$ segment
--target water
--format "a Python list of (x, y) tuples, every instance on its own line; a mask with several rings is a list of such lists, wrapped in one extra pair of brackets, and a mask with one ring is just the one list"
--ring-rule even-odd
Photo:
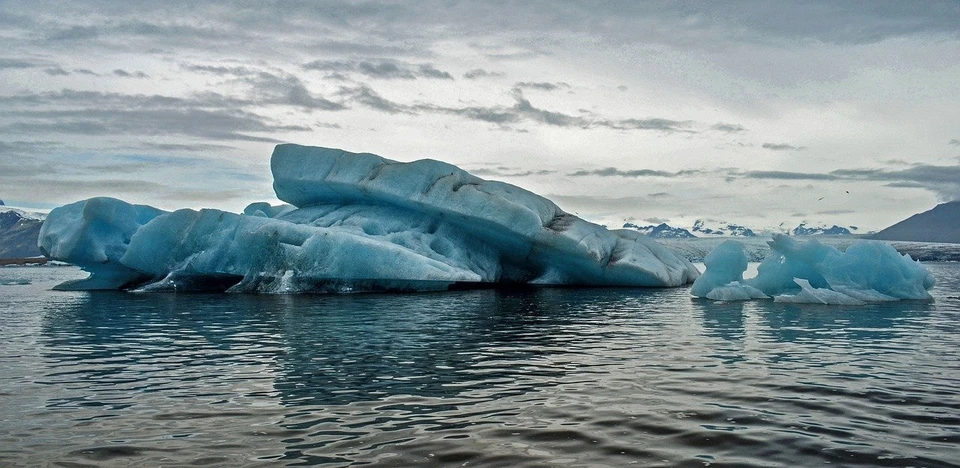
[(0, 466), (470, 466), (960, 466), (960, 264), (931, 264), (938, 283), (934, 303), (908, 302), (860, 307), (801, 306), (763, 302), (724, 304), (690, 299), (687, 289), (542, 289), (522, 291), (489, 290), (399, 295), (296, 296), (50, 292), (51, 285), (83, 274), (71, 267), (0, 268)]

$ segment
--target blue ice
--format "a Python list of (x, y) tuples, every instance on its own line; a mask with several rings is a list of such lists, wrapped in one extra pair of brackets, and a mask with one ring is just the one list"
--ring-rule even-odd
[(771, 297), (778, 302), (833, 304), (851, 305), (907, 299), (920, 300), (932, 300), (928, 290), (934, 286), (935, 281), (931, 273), (920, 263), (912, 260), (909, 255), (901, 255), (889, 244), (879, 241), (858, 241), (842, 252), (813, 239), (802, 242), (784, 235), (776, 235), (769, 243), (771, 251), (759, 266), (757, 277), (744, 280), (743, 275), (747, 265), (747, 258), (740, 243), (735, 241), (723, 242), (705, 258), (706, 270), (692, 285), (691, 294), (696, 297), (727, 301)]
[(700, 274), (690, 262), (648, 237), (631, 230), (609, 230), (565, 212), (548, 199), (513, 185), (478, 178), (452, 165), (430, 159), (401, 163), (366, 153), (286, 144), (277, 146), (271, 160), (275, 193), (287, 205), (251, 204), (241, 215), (212, 209), (167, 212), (108, 198), (89, 199), (54, 209), (43, 226), (39, 245), (46, 256), (75, 264), (91, 273), (91, 277), (61, 288), (167, 290), (221, 286), (230, 291), (270, 293), (312, 291), (415, 290), (445, 289), (459, 283), (526, 283), (552, 285), (675, 286), (691, 283)]

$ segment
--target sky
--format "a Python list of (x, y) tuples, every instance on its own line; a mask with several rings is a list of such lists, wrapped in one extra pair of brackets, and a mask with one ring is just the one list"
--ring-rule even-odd
[(275, 144), (287, 142), (375, 153), (401, 162), (427, 158), (453, 163), (483, 178), (506, 181), (548, 197), (566, 211), (611, 227), (662, 222), (687, 228), (697, 219), (767, 228), (801, 223), (855, 225), (862, 232), (881, 229), (942, 202), (960, 199), (960, 2), (956, 1), (713, 1), (709, 2), (553, 1), (282, 2), (278, 1), (199, 2), (123, 0), (0, 2), (0, 198), (8, 205), (45, 209), (93, 196), (110, 196), (167, 209), (210, 207), (238, 211), (253, 201), (277, 202), (272, 190), (268, 159)]

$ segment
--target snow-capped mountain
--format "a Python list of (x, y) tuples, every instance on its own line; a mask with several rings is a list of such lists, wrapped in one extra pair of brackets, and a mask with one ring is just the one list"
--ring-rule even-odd
[(695, 236), (685, 229), (672, 227), (664, 223), (654, 226), (655, 225), (640, 226), (630, 222), (623, 224), (623, 228), (636, 230), (650, 237), (657, 238), (695, 238)]
[(14, 213), (21, 218), (31, 220), (42, 221), (46, 218), (47, 214), (42, 212), (30, 211), (18, 208), (3, 205), (2, 200), (0, 200), (0, 215), (7, 213)]
[(741, 224), (719, 221), (697, 219), (691, 228), (674, 227), (664, 223), (657, 225), (640, 225), (628, 222), (623, 225), (624, 228), (637, 230), (651, 237), (665, 239), (704, 238), (716, 238), (733, 237), (752, 238), (757, 237), (766, 238), (775, 233), (779, 233), (796, 236), (844, 236), (851, 235), (857, 230), (857, 226), (821, 225), (815, 225), (804, 222), (792, 229), (783, 227), (783, 223), (779, 228), (767, 228), (761, 229), (747, 227)]
[(758, 236), (753, 230), (744, 226), (737, 224), (723, 222), (708, 225), (706, 220), (697, 219), (694, 224), (691, 230), (696, 237), (719, 236), (752, 237)]
[(852, 235), (851, 229), (856, 230), (856, 226), (850, 226), (850, 229), (835, 225), (830, 227), (822, 226), (807, 226), (806, 223), (801, 223), (791, 231), (791, 234), (795, 236), (814, 236), (825, 235), (829, 236)]

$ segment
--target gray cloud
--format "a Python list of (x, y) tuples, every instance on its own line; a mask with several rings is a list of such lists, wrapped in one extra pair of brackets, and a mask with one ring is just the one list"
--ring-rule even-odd
[(367, 85), (359, 85), (361, 86), (350, 88), (341, 88), (338, 94), (352, 101), (363, 105), (369, 108), (391, 114), (415, 114), (414, 110), (409, 106), (397, 103), (384, 98)]
[(4, 96), (0, 96), (0, 102), (9, 113), (17, 107), (23, 107), (32, 111), (41, 105), (60, 108), (68, 107), (117, 108), (162, 108), (166, 107), (177, 108), (234, 108), (252, 104), (252, 102), (230, 98), (214, 93), (207, 93), (199, 94), (189, 97), (176, 97), (160, 95), (109, 93), (94, 91), (83, 91), (71, 89), (64, 89), (56, 92), (24, 93)]
[(286, 105), (310, 109), (333, 111), (342, 110), (346, 108), (344, 104), (332, 101), (323, 97), (316, 96), (307, 89), (303, 81), (292, 75), (286, 75), (280, 76), (264, 72), (260, 72), (243, 79), (253, 87), (253, 100), (263, 103)]
[(60, 146), (58, 142), (42, 141), (4, 141), (0, 140), (0, 155), (10, 156), (11, 155), (27, 155), (42, 152), (49, 152)]
[(777, 144), (773, 143), (764, 143), (760, 146), (763, 148), (775, 151), (800, 151), (806, 149), (806, 147), (800, 146), (795, 146), (788, 144), (781, 143)]
[(167, 190), (161, 195), (161, 199), (176, 202), (194, 202), (201, 200), (210, 203), (221, 203), (236, 200), (248, 200), (251, 196), (251, 191), (247, 189), (230, 189), (226, 190)]
[(0, 70), (5, 69), (25, 69), (46, 66), (42, 63), (34, 61), (15, 58), (0, 58)]
[[(396, 56), (400, 54), (429, 52), (428, 39), (456, 36), (489, 37), (491, 31), (520, 38), (542, 38), (539, 42), (574, 36), (590, 37), (616, 45), (655, 44), (712, 49), (729, 43), (790, 45), (805, 41), (844, 44), (876, 43), (891, 38), (913, 36), (960, 37), (960, 15), (954, 1), (888, 2), (867, 8), (858, 2), (799, 1), (779, 2), (775, 8), (758, 8), (755, 3), (742, 1), (678, 3), (645, 2), (571, 3), (559, 8), (549, 1), (533, 0), (500, 5), (496, 14), (490, 14), (490, 5), (484, 3), (428, 1), (411, 3), (265, 2), (232, 9), (205, 2), (177, 4), (180, 18), (204, 18), (208, 21), (163, 21), (170, 18), (169, 10), (161, 5), (77, 1), (45, 8), (51, 18), (41, 23), (26, 15), (44, 7), (11, 5), (3, 13), (6, 22), (56, 44), (95, 40), (120, 45), (138, 41), (152, 41), (158, 46), (178, 44), (196, 48), (222, 45), (255, 47), (273, 36), (296, 37), (304, 48), (348, 55)], [(498, 49), (489, 44), (478, 44), (491, 57), (525, 57), (539, 50), (535, 45)], [(114, 20), (76, 25), (93, 11)], [(296, 33), (302, 31), (307, 24), (312, 34), (320, 37), (306, 41)], [(263, 44), (267, 50), (275, 44)]]
[(283, 72), (275, 73), (244, 66), (231, 66), (196, 64), (180, 64), (181, 69), (232, 78), (251, 87), (249, 104), (268, 104), (293, 106), (311, 110), (323, 110), (334, 111), (347, 109), (345, 105), (314, 94), (308, 90), (305, 83), (297, 76)]
[[(0, 147), (23, 146), (46, 154), (23, 156), (8, 161), (0, 157), (0, 185), (18, 198), (28, 199), (35, 198), (35, 193), (44, 193), (47, 200), (62, 203), (99, 195), (131, 197), (141, 200), (202, 200), (216, 202), (231, 199), (241, 199), (253, 188), (266, 185), (268, 180), (259, 167), (252, 167), (236, 162), (231, 157), (187, 156), (182, 155), (111, 153), (99, 149), (95, 152), (77, 152), (44, 142), (10, 142)], [(173, 151), (198, 149), (156, 143), (139, 146)], [(235, 151), (228, 148), (202, 143), (200, 149), (215, 149), (219, 151)], [(49, 149), (56, 149), (56, 153), (50, 153)], [(212, 163), (217, 170), (210, 170)]]
[(52, 76), (66, 76), (70, 75), (70, 72), (62, 68), (58, 67), (51, 67), (44, 70), (45, 73)]
[(550, 170), (524, 170), (502, 166), (499, 166), (495, 168), (482, 168), (469, 171), (475, 175), (485, 177), (517, 177), (540, 176), (555, 174), (558, 171)]
[[(210, 21), (195, 26), (184, 20), (174, 21), (167, 11), (159, 11), (154, 15), (144, 14), (150, 9), (142, 4), (137, 7), (130, 7), (120, 4), (107, 5), (104, 1), (97, 4), (100, 14), (112, 13), (111, 20), (89, 24), (71, 24), (47, 22), (39, 33), (44, 35), (40, 42), (47, 47), (73, 47), (94, 45), (107, 48), (124, 49), (135, 45), (195, 47), (208, 47), (225, 44), (237, 45), (253, 39), (252, 25), (239, 23), (240, 18), (231, 18), (212, 5), (208, 11), (201, 4), (192, 8), (199, 14), (209, 18), (217, 17), (217, 21)], [(77, 2), (75, 16), (82, 20), (90, 17), (89, 4), (85, 7), (82, 2)], [(184, 5), (179, 11), (186, 12), (190, 10), (190, 6)], [(156, 22), (146, 21), (141, 18), (157, 18)], [(239, 22), (231, 24), (231, 19)]]
[(438, 69), (431, 64), (425, 63), (417, 65), (391, 60), (364, 61), (326, 60), (316, 60), (303, 65), (303, 69), (344, 74), (359, 74), (370, 78), (381, 79), (405, 79), (410, 80), (418, 78), (453, 79), (450, 73)]
[(139, 145), (140, 148), (145, 149), (162, 151), (167, 152), (189, 152), (194, 153), (201, 152), (218, 151), (231, 150), (235, 149), (233, 146), (201, 143), (191, 144), (157, 143), (147, 142)]
[(194, 64), (181, 64), (180, 68), (184, 70), (212, 74), (220, 76), (248, 76), (257, 74), (262, 72), (245, 66), (230, 66), (216, 65)]
[(692, 206), (687, 206), (684, 200), (675, 200), (670, 203), (674, 207), (662, 213), (658, 210), (666, 204), (660, 200), (652, 200), (646, 196), (635, 196), (617, 197), (589, 195), (568, 195), (553, 193), (543, 195), (555, 202), (566, 211), (574, 213), (580, 211), (585, 214), (590, 211), (595, 215), (599, 213), (612, 215), (618, 222), (610, 225), (614, 227), (621, 227), (624, 217), (642, 211), (647, 213), (652, 217), (664, 217), (673, 216), (676, 212), (678, 217), (683, 217), (683, 209), (702, 209), (701, 200), (697, 200)]
[(122, 111), (58, 111), (33, 113), (30, 117), (42, 120), (19, 122), (0, 126), (0, 134), (42, 133), (47, 134), (98, 136), (117, 135), (144, 136), (176, 135), (216, 140), (278, 143), (283, 141), (275, 138), (251, 135), (246, 132), (260, 132), (272, 134), (282, 131), (308, 131), (309, 127), (280, 125), (270, 125), (257, 116), (197, 110), (182, 111), (162, 109), (143, 111), (126, 110)]
[(887, 182), (886, 186), (906, 188), (921, 188), (933, 192), (942, 200), (947, 201), (960, 199), (960, 166), (938, 166), (922, 164), (918, 164), (908, 168), (899, 170), (873, 169), (851, 169), (837, 170), (826, 173), (805, 173), (774, 171), (752, 171), (741, 174), (744, 178), (759, 179), (790, 180), (853, 181), (866, 181)]
[(526, 89), (531, 89), (547, 91), (552, 91), (560, 89), (569, 89), (570, 85), (564, 82), (558, 82), (554, 83), (546, 82), (518, 82), (513, 85), (517, 88)]
[[(878, 93), (868, 85), (889, 86), (889, 114), (909, 122), (916, 117), (898, 99), (927, 111), (944, 103), (941, 83), (932, 81), (960, 35), (960, 17), (955, 1), (893, 2), (871, 5), (814, 0), (781, 2), (765, 9), (739, 0), (694, 3), (672, 2), (554, 3), (543, 0), (491, 4), (475, 2), (246, 2), (243, 8), (228, 8), (214, 2), (179, 2), (175, 8), (159, 3), (79, 0), (68, 2), (0, 2), (0, 47), (7, 51), (0, 102), (0, 141), (60, 140), (58, 150), (79, 145), (136, 148), (152, 151), (214, 151), (247, 138), (266, 140), (313, 128), (337, 126), (328, 115), (361, 120), (375, 113), (444, 116), (423, 121), (462, 120), (493, 130), (520, 132), (539, 127), (586, 130), (639, 131), (670, 133), (704, 132), (687, 143), (697, 145), (748, 131), (733, 123), (749, 117), (751, 131), (769, 127), (772, 136), (789, 124), (770, 116), (792, 112), (791, 106), (834, 101), (843, 109), (862, 112)], [(577, 111), (579, 101), (550, 106), (533, 95), (491, 96), (493, 84), (509, 86), (519, 77), (542, 77), (521, 72), (548, 63), (525, 58), (550, 53), (564, 71), (573, 54), (598, 52), (596, 75), (610, 80), (579, 83), (598, 91), (600, 109), (621, 82), (637, 92), (653, 89), (676, 102), (676, 110), (650, 116)], [(873, 180), (892, 186), (914, 186), (949, 193), (949, 181), (917, 181), (926, 174), (872, 173), (778, 174), (782, 181)], [(490, 80), (449, 94), (431, 93), (425, 75), (447, 80), (472, 66), (465, 79), (501, 76), (508, 65), (511, 79)], [(633, 80), (608, 61), (611, 44), (639, 60), (641, 76)], [(389, 116), (378, 115), (341, 133), (345, 141), (364, 142), (360, 127), (388, 127)], [(312, 59), (353, 65), (341, 71), (308, 74), (295, 67)], [(888, 115), (869, 115), (862, 131), (899, 128)], [(813, 79), (801, 73), (798, 87), (781, 86), (797, 68), (822, 66)], [(900, 83), (915, 83), (917, 89), (940, 95), (936, 104), (925, 93), (900, 99)], [(139, 68), (154, 75), (140, 83), (111, 73), (116, 68), (131, 72)], [(529, 148), (537, 139), (502, 133), (510, 147)], [(838, 121), (837, 146), (851, 144), (850, 122)], [(65, 83), (78, 89), (125, 90), (119, 93), (51, 92)], [(186, 59), (211, 68), (187, 70), (180, 77), (172, 67)], [(385, 74), (395, 82), (383, 89), (358, 84)], [(451, 136), (440, 129), (437, 135), (416, 135), (427, 147)], [(127, 95), (132, 84), (169, 95)], [(950, 122), (941, 122), (929, 134), (939, 136)], [(140, 140), (183, 147), (137, 145)], [(376, 67), (391, 57), (395, 70)], [(337, 79), (351, 91), (335, 94)], [(254, 145), (235, 144), (249, 157)], [(556, 75), (555, 80), (583, 80), (569, 75)], [(498, 65), (487, 59), (524, 61)], [(186, 124), (212, 126), (208, 129), (186, 129)], [(675, 137), (661, 151), (675, 151)], [(815, 165), (824, 157), (808, 150)], [(405, 83), (404, 72), (422, 81)], [(477, 60), (464, 67), (464, 58), (472, 54)], [(913, 158), (934, 160), (920, 150)], [(599, 142), (602, 152), (617, 145)], [(850, 46), (877, 42), (868, 49)], [(226, 134), (232, 139), (208, 141)], [(800, 125), (796, 132), (817, 128)]]
[(583, 117), (571, 116), (558, 112), (550, 111), (538, 108), (532, 105), (530, 101), (524, 98), (521, 94), (517, 93), (516, 98), (516, 103), (513, 108), (518, 116), (541, 123), (554, 126), (588, 128), (591, 126), (591, 122)]
[(369, 36), (363, 41), (348, 41), (335, 39), (329, 40), (322, 40), (318, 42), (306, 44), (305, 48), (313, 53), (322, 52), (330, 54), (340, 54), (353, 56), (362, 55), (360, 56), (380, 57), (387, 56), (391, 57), (404, 56), (422, 56), (431, 55), (429, 51), (418, 45), (406, 44), (376, 44), (369, 42)]
[(492, 71), (488, 71), (483, 69), (478, 68), (467, 71), (463, 74), (463, 78), (468, 79), (476, 79), (488, 77), (501, 77), (505, 74), (501, 72)]
[(38, 176), (49, 176), (57, 172), (55, 165), (49, 163), (41, 166), (33, 164), (16, 164), (0, 163), (0, 169), (3, 173), (0, 178), (3, 183), (4, 187), (5, 196), (9, 197), (11, 192), (22, 188), (24, 194), (29, 194), (32, 192), (27, 189), (25, 182), (31, 178)]
[(187, 98), (179, 98), (156, 95), (130, 95), (68, 90), (52, 93), (22, 94), (0, 97), (0, 106), (5, 108), (0, 120), (0, 135), (49, 134), (98, 135), (177, 135), (207, 139), (244, 141), (277, 142), (275, 138), (255, 136), (248, 133), (267, 133), (308, 131), (309, 127), (280, 124), (254, 113), (238, 110), (237, 102), (219, 95), (209, 94)]
[(423, 64), (418, 67), (418, 76), (439, 79), (445, 79), (454, 80), (453, 76), (449, 73), (436, 68), (430, 64)]
[(115, 76), (127, 78), (148, 78), (147, 74), (141, 71), (134, 71), (132, 72), (121, 69), (114, 69), (112, 73)]
[(659, 198), (663, 198), (672, 197), (672, 195), (666, 192), (655, 192), (657, 193), (652, 193), (648, 194), (648, 197), (656, 199)]
[(601, 120), (594, 123), (599, 126), (607, 127), (620, 130), (656, 130), (666, 132), (697, 133), (695, 131), (688, 128), (694, 123), (690, 121), (677, 121), (659, 118), (641, 119), (634, 119), (615, 120)]
[(349, 101), (358, 103), (368, 108), (392, 114), (415, 114), (426, 113), (454, 115), (473, 120), (496, 124), (502, 128), (514, 130), (510, 125), (525, 122), (530, 122), (559, 127), (584, 129), (605, 128), (620, 130), (650, 130), (666, 132), (679, 132), (696, 133), (690, 127), (692, 122), (657, 118), (645, 119), (609, 119), (571, 115), (539, 108), (535, 106), (518, 90), (514, 90), (515, 105), (509, 107), (505, 106), (482, 107), (478, 106), (452, 107), (429, 104), (404, 104), (389, 100), (384, 98), (367, 85), (360, 85), (355, 87), (345, 87), (340, 89), (339, 95)]
[(45, 38), (47, 42), (70, 42), (79, 41), (97, 38), (100, 34), (98, 28), (91, 26), (71, 26), (64, 29), (55, 30)]
[(524, 121), (530, 121), (552, 126), (587, 129), (603, 127), (620, 130), (657, 130), (667, 132), (686, 132), (690, 122), (682, 122), (665, 119), (600, 119), (569, 115), (536, 107), (519, 92), (515, 92), (516, 103), (511, 107), (500, 107), (434, 108), (438, 111), (460, 115), (471, 119), (500, 124), (506, 124)]
[(144, 193), (155, 193), (159, 201), (168, 201), (175, 206), (183, 202), (221, 203), (236, 200), (246, 200), (251, 198), (251, 189), (241, 189), (186, 190), (147, 180), (127, 179), (106, 179), (76, 180), (65, 178), (34, 178), (29, 180), (29, 186), (15, 187), (9, 191), (11, 198), (26, 199), (33, 199), (36, 193), (44, 193), (48, 199), (63, 203), (95, 196), (112, 196), (125, 198), (134, 197), (142, 197)]
[(722, 123), (718, 123), (711, 126), (710, 129), (718, 131), (728, 133), (737, 133), (746, 131), (746, 128), (742, 126), (737, 124)]
[(63, 177), (49, 178), (29, 178), (28, 183), (12, 184), (7, 190), (11, 198), (26, 199), (34, 199), (36, 193), (44, 193), (48, 200), (60, 202), (73, 201), (94, 196), (121, 196), (142, 194), (146, 191), (168, 191), (168, 186), (147, 180), (125, 179), (109, 179), (77, 180)]
[(701, 175), (703, 171), (697, 170), (684, 170), (673, 172), (647, 169), (631, 170), (623, 170), (612, 167), (595, 170), (580, 170), (566, 175), (573, 177), (591, 176), (610, 177), (626, 177), (630, 178), (649, 177), (663, 177), (670, 178)]
[[(416, 79), (416, 74), (405, 65), (401, 66), (394, 62), (385, 61), (377, 62), (370, 62), (365, 61), (356, 63), (340, 62), (335, 62), (328, 65), (334, 67), (325, 71), (334, 71), (343, 73), (356, 72), (372, 78), (395, 79)], [(321, 62), (313, 62), (305, 66), (306, 69), (314, 68), (319, 70), (323, 70)]]
[(814, 214), (825, 215), (829, 215), (850, 214), (857, 213), (857, 211), (853, 210), (837, 209), (839, 210), (828, 210), (818, 211)]
[(960, 139), (951, 139), (948, 143), (949, 145), (960, 146)]
[[(604, 37), (613, 42), (659, 42), (669, 44), (708, 47), (719, 42), (743, 42), (780, 43), (806, 40), (842, 44), (876, 43), (889, 38), (916, 35), (947, 35), (953, 37), (960, 35), (960, 13), (953, 2), (943, 0), (922, 3), (892, 2), (868, 9), (857, 3), (813, 2), (792, 1), (779, 3), (776, 8), (757, 8), (756, 3), (739, 1), (698, 3), (621, 2), (603, 5), (588, 3), (567, 5), (563, 8), (551, 8), (540, 2), (525, 2), (512, 10), (509, 15), (498, 16), (496, 20), (502, 24), (499, 28), (559, 32), (577, 32)], [(492, 27), (493, 19), (486, 21), (471, 16), (475, 21), (472, 27)], [(649, 27), (636, 29), (637, 21), (642, 21)]]
[(750, 171), (740, 175), (747, 178), (758, 179), (793, 180), (837, 180), (840, 178), (835, 175), (818, 173), (805, 173), (781, 171)]

